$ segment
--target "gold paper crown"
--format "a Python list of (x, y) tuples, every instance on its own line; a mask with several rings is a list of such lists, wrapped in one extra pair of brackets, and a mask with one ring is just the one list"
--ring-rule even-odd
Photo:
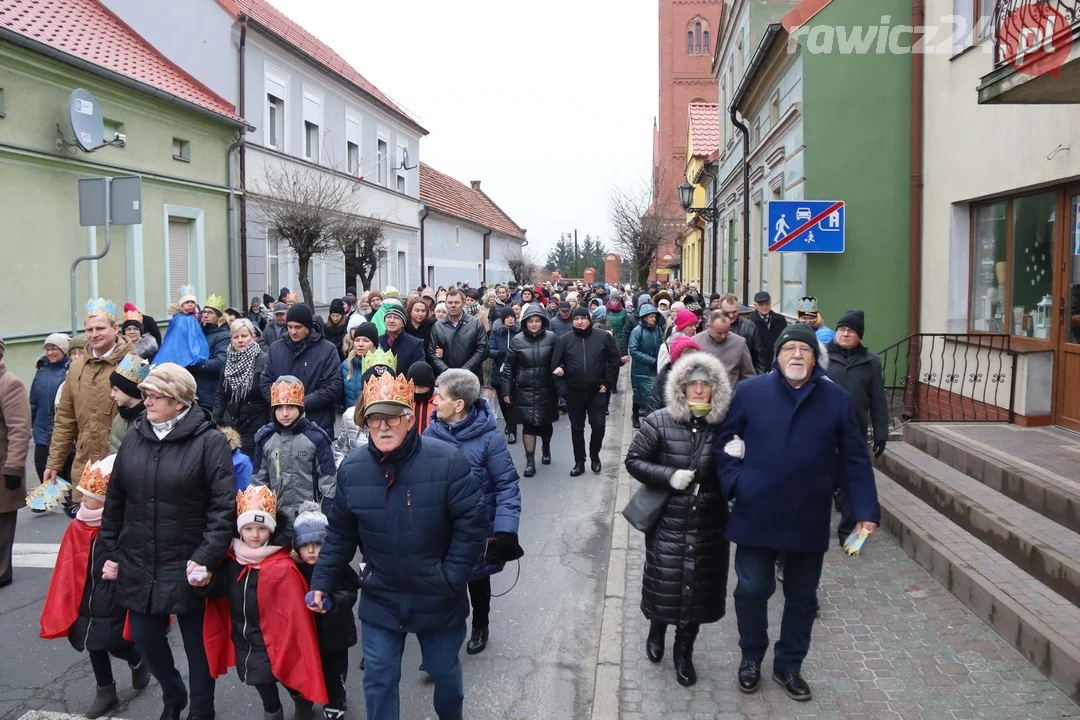
[(276, 407), (282, 405), (292, 405), (304, 408), (305, 390), (303, 382), (293, 376), (281, 376), (272, 385), (270, 397), (270, 407)]
[(112, 301), (99, 297), (88, 300), (85, 306), (85, 317), (88, 318), (92, 316), (103, 316), (115, 322), (117, 314), (117, 307)]
[(378, 365), (389, 367), (391, 371), (397, 372), (397, 357), (391, 350), (384, 351), (377, 347), (372, 350), (362, 357), (361, 370), (364, 374), (371, 368)]
[(394, 375), (389, 372), (380, 376), (371, 376), (364, 385), (364, 407), (369, 408), (376, 403), (386, 403), (395, 404), (409, 409), (413, 408), (414, 392), (414, 382), (407, 379), (405, 375)]
[(126, 312), (124, 318), (124, 322), (136, 322), (141, 325), (144, 321), (144, 317), (142, 313), (137, 310), (131, 310)]
[(236, 505), (238, 518), (248, 512), (266, 515), (276, 519), (277, 500), (272, 490), (266, 486), (249, 485), (245, 490), (237, 492)]
[(133, 353), (129, 353), (120, 362), (115, 371), (119, 375), (137, 385), (145, 380), (149, 374), (150, 368), (149, 362), (145, 359)]
[(286, 303), (295, 303), (299, 302), (299, 295), (296, 293), (290, 293), (286, 295), (285, 300)]
[(93, 496), (101, 501), (105, 499), (116, 455), (114, 454), (94, 463), (87, 463), (84, 468), (78, 488), (84, 494)]
[(226, 307), (226, 301), (222, 296), (215, 294), (210, 294), (206, 300), (204, 307), (209, 307), (217, 311), (219, 316), (223, 315)]

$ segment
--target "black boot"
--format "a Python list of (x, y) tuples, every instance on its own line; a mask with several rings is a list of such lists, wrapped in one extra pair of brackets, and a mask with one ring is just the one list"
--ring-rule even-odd
[(639, 429), (640, 427), (639, 411), (635, 408), (632, 412), (632, 427), (635, 429)]
[(583, 475), (585, 471), (584, 466), (584, 461), (576, 461), (569, 473), (570, 477), (577, 477)]
[(660, 662), (663, 657), (667, 625), (656, 621), (652, 621), (648, 635), (646, 645), (646, 654), (649, 660), (654, 663)]
[(696, 683), (697, 677), (692, 658), (694, 644), (698, 630), (697, 626), (687, 626), (686, 628), (676, 629), (672, 655), (678, 683), (686, 688), (692, 686)]
[(534, 457), (534, 453), (526, 453), (526, 465), (523, 473), (524, 477), (533, 477), (536, 472)]
[(186, 698), (182, 703), (170, 704), (165, 705), (161, 714), (158, 720), (181, 720), (182, 713), (187, 704)]
[(600, 453), (602, 448), (606, 430), (606, 426), (602, 424), (591, 425), (591, 430), (589, 446), (589, 452), (591, 463), (591, 468), (594, 473), (600, 473), (602, 469), (600, 458)]
[(508, 445), (512, 445), (516, 444), (517, 440), (517, 434), (516, 429), (512, 430), (508, 430), (506, 436), (506, 440)]
[(545, 465), (550, 465), (551, 461), (550, 446), (550, 437), (546, 438), (541, 438), (542, 448), (541, 463)]
[(586, 452), (585, 447), (584, 428), (577, 428), (571, 427), (571, 434), (575, 463), (570, 473), (570, 477), (576, 477), (584, 474), (585, 456)]
[(292, 698), (294, 705), (294, 711), (293, 720), (314, 720), (314, 703), (298, 694), (293, 694)]
[(485, 649), (488, 641), (489, 633), (488, 628), (484, 627), (474, 627), (470, 638), (466, 647), (467, 653), (471, 655), (480, 653)]

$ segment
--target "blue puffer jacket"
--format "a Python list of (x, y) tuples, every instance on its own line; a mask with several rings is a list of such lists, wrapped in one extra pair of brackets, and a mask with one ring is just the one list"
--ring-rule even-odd
[[(644, 406), (649, 403), (657, 371), (657, 360), (660, 349), (663, 344), (663, 333), (658, 322), (653, 328), (647, 328), (644, 323), (639, 323), (630, 334), (629, 345), (629, 353), (632, 359), (631, 378), (633, 393), (633, 402), (637, 405)], [(653, 314), (660, 316), (657, 310), (651, 305), (646, 304), (638, 311), (642, 316)]]
[[(434, 419), (424, 433), (425, 437), (432, 437), (454, 445), (468, 460), (474, 472), (481, 480), (487, 512), (488, 536), (496, 532), (517, 534), (521, 509), (521, 497), (518, 483), (519, 477), (503, 436), (486, 400), (482, 398), (476, 401), (466, 418), (453, 428), (441, 419)], [(501, 571), (504, 565), (489, 565), (482, 558), (469, 577), (470, 583)]]
[(311, 590), (333, 592), (340, 570), (350, 564), (358, 548), (362, 550), (366, 564), (361, 575), (361, 596), (358, 613), (359, 620), (387, 629), (409, 633), (443, 631), (464, 622), (470, 610), (465, 585), (485, 551), (488, 526), (480, 481), (466, 460), (455, 447), (435, 439), (408, 433), (400, 447), (388, 454), (381, 453), (373, 443), (353, 451), (339, 467), (335, 499), (329, 517), (328, 531), (311, 582)]
[(362, 368), (362, 358), (358, 356), (351, 360), (353, 365), (351, 378), (348, 377), (350, 359), (341, 362), (341, 374), (344, 392), (345, 407), (348, 409), (354, 407), (358, 398), (362, 395), (363, 389), (362, 377), (363, 373)]
[(32, 382), (29, 394), (32, 422), (33, 441), (35, 445), (50, 445), (55, 416), (55, 399), (60, 387), (65, 381), (70, 360), (66, 357), (55, 363), (50, 363), (44, 355), (36, 362), (37, 371)]

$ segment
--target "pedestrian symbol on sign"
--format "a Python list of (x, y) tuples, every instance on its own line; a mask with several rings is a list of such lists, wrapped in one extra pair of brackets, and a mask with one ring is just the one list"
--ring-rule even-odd
[(774, 235), (773, 242), (775, 243), (785, 237), (789, 229), (790, 229), (786, 221), (786, 216), (782, 213), (775, 224), (776, 234)]

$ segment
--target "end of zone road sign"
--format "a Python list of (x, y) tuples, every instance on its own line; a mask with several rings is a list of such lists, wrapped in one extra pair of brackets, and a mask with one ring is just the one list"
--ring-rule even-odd
[(768, 251), (775, 252), (843, 253), (845, 249), (845, 201), (806, 201), (771, 201), (768, 206), (770, 240)]

